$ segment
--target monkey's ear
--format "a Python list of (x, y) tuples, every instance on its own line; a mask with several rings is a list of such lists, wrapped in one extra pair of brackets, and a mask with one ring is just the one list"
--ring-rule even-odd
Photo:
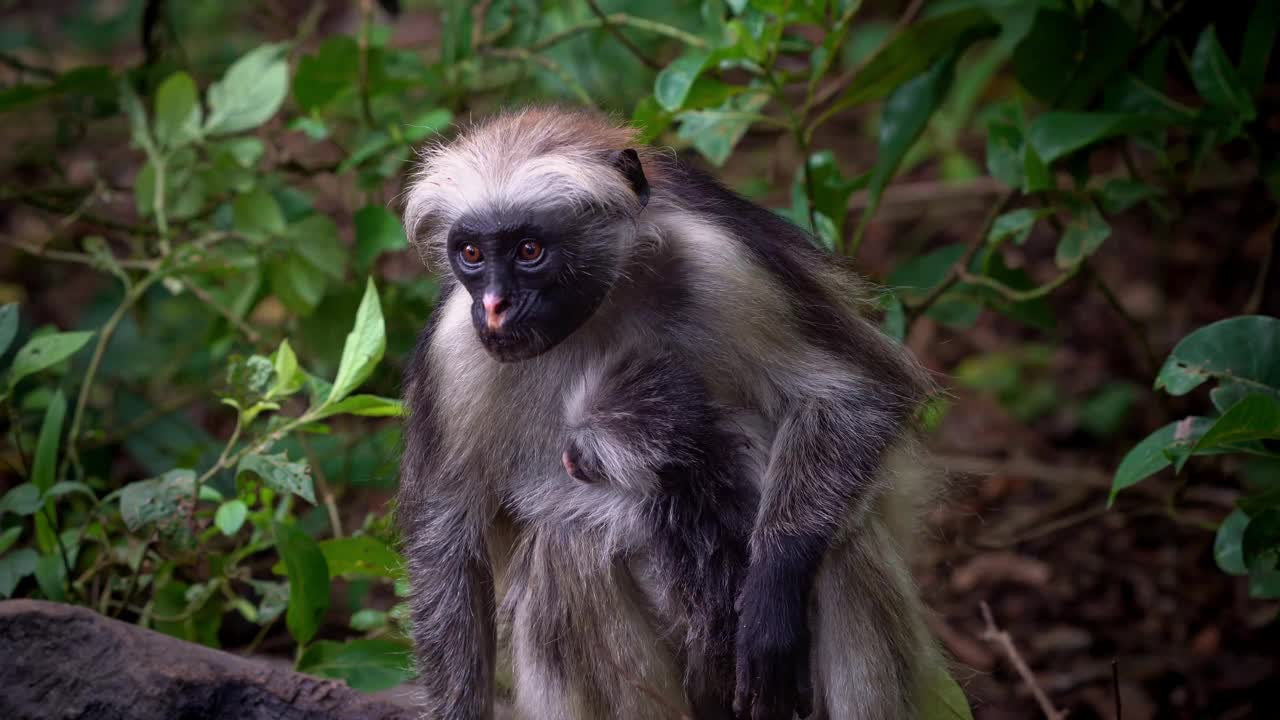
[(646, 206), (650, 197), (650, 188), (639, 157), (635, 149), (629, 148), (619, 151), (615, 151), (610, 154), (610, 161), (628, 180), (640, 203), (641, 209)]

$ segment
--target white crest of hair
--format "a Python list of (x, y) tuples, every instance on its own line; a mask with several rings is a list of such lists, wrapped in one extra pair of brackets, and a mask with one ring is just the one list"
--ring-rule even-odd
[(577, 208), (592, 205), (640, 210), (639, 202), (623, 174), (604, 161), (608, 153), (630, 147), (635, 141), (634, 130), (603, 124), (596, 115), (533, 107), (504, 113), (463, 129), (456, 140), (429, 145), (421, 153), (421, 164), (407, 192), (404, 216), (406, 234), (428, 261), (442, 267), (445, 238), (452, 223), (468, 213), (501, 211), (508, 208), (562, 206)]

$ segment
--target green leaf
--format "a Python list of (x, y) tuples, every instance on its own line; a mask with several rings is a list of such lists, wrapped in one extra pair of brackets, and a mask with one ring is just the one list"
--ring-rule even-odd
[(11, 488), (0, 500), (0, 516), (6, 513), (11, 513), (21, 516), (28, 516), (37, 512), (42, 505), (42, 498), (40, 489), (32, 483), (24, 483)]
[(54, 485), (59, 443), (67, 405), (63, 392), (59, 389), (54, 392), (48, 404), (37, 442), (31, 477), (33, 484), (42, 491), (47, 491)]
[(1023, 141), (1021, 132), (1014, 125), (996, 122), (989, 125), (987, 129), (986, 166), (991, 176), (1012, 187), (1021, 187), (1023, 183)]
[(248, 514), (248, 505), (243, 501), (235, 498), (220, 505), (215, 514), (214, 521), (216, 526), (227, 536), (234, 536), (244, 524)]
[(1280, 0), (1256, 0), (1245, 30), (1239, 74), (1244, 85), (1251, 96), (1256, 96), (1260, 91), (1264, 83), (1268, 65), (1280, 23)]
[(413, 118), (401, 130), (404, 140), (410, 143), (416, 143), (447, 128), (453, 121), (453, 113), (446, 108), (433, 108)]
[(389, 618), (388, 613), (370, 608), (365, 608), (353, 613), (349, 621), (350, 628), (359, 632), (367, 632), (384, 627), (388, 624)]
[(1255, 391), (1280, 395), (1280, 319), (1263, 316), (1240, 316), (1220, 321), (1199, 329), (1182, 339), (1173, 350), (1158, 374), (1155, 383), (1156, 389), (1164, 389), (1172, 395), (1184, 395), (1210, 378), (1240, 383)]
[(21, 548), (10, 553), (0, 556), (0, 598), (10, 598), (21, 580), (35, 572), (39, 559), (38, 555), (32, 548)]
[(324, 107), (345, 93), (355, 92), (360, 62), (357, 40), (349, 35), (338, 35), (326, 39), (315, 54), (305, 55), (299, 62), (293, 82), (293, 96), (298, 105), (304, 112), (311, 113)]
[(939, 59), (965, 46), (982, 35), (994, 32), (996, 28), (987, 14), (979, 10), (964, 10), (957, 12), (926, 18), (910, 25), (864, 65), (836, 104), (837, 107), (849, 107), (884, 97), (936, 65)]
[(1208, 26), (1201, 34), (1191, 58), (1191, 77), (1197, 91), (1209, 104), (1230, 111), (1246, 121), (1252, 120), (1256, 114), (1249, 90), (1226, 55), (1218, 40), (1214, 26)]
[(323, 298), (328, 282), (326, 274), (299, 256), (291, 253), (284, 257), (275, 260), (268, 265), (268, 279), (272, 293), (293, 313), (307, 315), (313, 311)]
[(232, 205), (235, 228), (240, 232), (253, 235), (277, 236), (283, 234), (286, 228), (286, 221), (283, 213), (275, 198), (266, 189), (259, 185), (250, 192), (237, 196)]
[(1012, 237), (1017, 245), (1024, 244), (1037, 221), (1046, 215), (1047, 211), (1028, 208), (1021, 208), (1003, 214), (996, 218), (987, 237), (987, 242), (992, 245), (997, 245)]
[(329, 606), (330, 574), (324, 557), (314, 540), (301, 529), (277, 521), (272, 523), (277, 548), (288, 570), (289, 599), (286, 619), (288, 630), (298, 644), (304, 646), (314, 637)]
[(1262, 560), (1263, 554), (1274, 554), (1280, 547), (1280, 509), (1268, 509), (1251, 518), (1242, 535), (1242, 556), (1246, 565), (1252, 569), (1257, 561)]
[(62, 481), (51, 486), (44, 494), (45, 499), (52, 499), (71, 494), (81, 494), (86, 496), (90, 499), (96, 499), (94, 491), (87, 485), (83, 483), (70, 481)]
[(405, 682), (413, 677), (410, 649), (407, 643), (385, 638), (354, 639), (343, 643), (325, 640), (319, 641), (304, 650), (298, 659), (297, 670), (315, 675), (343, 680), (352, 687), (367, 692), (375, 692), (389, 689)]
[(1164, 116), (1120, 113), (1052, 111), (1038, 116), (1032, 123), (1028, 131), (1028, 141), (1044, 163), (1049, 164), (1076, 151), (1105, 139), (1119, 135), (1140, 133), (1164, 128), (1172, 123), (1172, 119)]
[(21, 525), (16, 525), (7, 529), (0, 533), (0, 556), (3, 556), (16, 542), (22, 534), (23, 529)]
[(21, 379), (54, 365), (68, 358), (82, 348), (95, 333), (88, 331), (77, 331), (47, 334), (32, 339), (16, 353), (10, 373), (9, 382), (9, 391), (13, 390)]
[(751, 125), (750, 114), (758, 112), (768, 101), (768, 95), (760, 92), (749, 92), (731, 98), (720, 107), (712, 110), (692, 110), (679, 113), (680, 126), (678, 137), (689, 142), (712, 163), (718, 166), (724, 163)]
[(382, 358), (386, 345), (384, 322), (377, 290), (372, 278), (368, 278), (364, 296), (357, 311), (353, 328), (347, 336), (337, 374), (326, 403), (334, 403), (344, 398), (367, 378)]
[(1214, 557), (1219, 568), (1224, 572), (1231, 575), (1243, 576), (1248, 574), (1248, 569), (1244, 562), (1242, 546), (1244, 532), (1250, 520), (1249, 516), (1241, 510), (1237, 509), (1227, 516), (1216, 531), (1214, 547)]
[(312, 214), (289, 226), (286, 233), (290, 240), (290, 246), (293, 253), (315, 268), (334, 280), (342, 280), (345, 273), (347, 252), (340, 241), (336, 224), (329, 217), (319, 214)]
[(1261, 440), (1280, 439), (1280, 397), (1260, 393), (1247, 396), (1232, 406), (1212, 423), (1198, 439), (1192, 449), (1192, 453), (1205, 449), (1230, 445), (1234, 445)]
[(320, 548), (327, 562), (332, 577), (363, 578), (371, 577), (393, 579), (403, 575), (403, 559), (390, 546), (378, 539), (367, 535), (362, 535), (327, 540), (320, 543)]
[(403, 415), (403, 404), (400, 400), (365, 394), (350, 396), (336, 403), (325, 405), (315, 415), (317, 420), (340, 414), (347, 414), (371, 417), (398, 417)]
[(958, 49), (945, 56), (926, 72), (908, 81), (894, 91), (885, 102), (881, 117), (878, 142), (877, 160), (868, 184), (869, 206), (863, 217), (864, 223), (905, 156), (925, 128), (930, 118), (941, 104), (952, 83), (955, 61), (959, 53)]
[(167, 78), (157, 89), (155, 103), (154, 135), (157, 141), (162, 147), (172, 148), (180, 146), (198, 138), (202, 119), (202, 112), (195, 83), (186, 72), (177, 72)]
[(396, 216), (384, 207), (371, 205), (359, 209), (354, 216), (355, 234), (355, 267), (362, 272), (368, 271), (378, 256), (385, 252), (400, 250), (408, 247), (408, 242), (402, 226)]
[(14, 302), (0, 306), (0, 356), (5, 355), (17, 333), (19, 321), (18, 305)]
[(1073, 213), (1057, 246), (1055, 260), (1059, 268), (1066, 269), (1074, 267), (1097, 251), (1111, 233), (1111, 227), (1092, 203), (1085, 203)]
[(196, 473), (189, 469), (174, 469), (158, 477), (131, 483), (123, 488), (119, 499), (121, 516), (129, 530), (134, 532), (151, 523), (169, 527), (181, 523), (185, 518), (185, 510), (193, 498)]
[(288, 92), (288, 65), (283, 56), (285, 48), (283, 44), (266, 44), (249, 52), (231, 65), (221, 80), (211, 86), (208, 93), (209, 113), (203, 132), (212, 135), (234, 133), (256, 127), (272, 117), (280, 107)]
[(288, 340), (284, 338), (272, 359), (274, 371), (274, 383), (265, 396), (271, 398), (285, 397), (291, 395), (301, 389), (305, 383), (306, 377), (300, 367), (296, 356)]
[(664, 109), (673, 112), (681, 109), (696, 79), (703, 69), (710, 56), (709, 50), (697, 48), (688, 48), (682, 56), (673, 61), (660, 72), (655, 79), (654, 94), (658, 102)]
[(41, 591), (47, 599), (60, 603), (66, 599), (65, 588), (66, 570), (60, 556), (55, 553), (43, 555), (38, 559), (35, 569), (35, 576)]
[(1170, 423), (1151, 434), (1128, 452), (1121, 462), (1113, 477), (1111, 492), (1108, 501), (1108, 508), (1113, 504), (1117, 495), (1120, 491), (1130, 487), (1171, 465), (1172, 461), (1166, 451), (1179, 444), (1185, 447), (1193, 446), (1195, 440), (1208, 427), (1212, 419), (1196, 417)]
[(940, 660), (935, 660), (929, 672), (922, 681), (923, 686), (918, 695), (918, 705), (915, 717), (919, 720), (973, 720), (973, 716), (967, 700), (962, 689)]
[(1125, 179), (1115, 179), (1106, 183), (1099, 193), (1098, 198), (1104, 212), (1109, 215), (1113, 215), (1128, 210), (1138, 203), (1158, 197), (1164, 194), (1164, 190), (1159, 187), (1135, 180)]
[(243, 474), (248, 473), (259, 478), (268, 486), (280, 492), (296, 494), (314, 505), (316, 501), (309, 467), (305, 461), (290, 462), (285, 451), (274, 455), (252, 453), (242, 458), (238, 465), (236, 473), (238, 479)]

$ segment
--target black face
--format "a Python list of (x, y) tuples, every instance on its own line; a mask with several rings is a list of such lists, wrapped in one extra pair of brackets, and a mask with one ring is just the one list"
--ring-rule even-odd
[(450, 230), (447, 248), (452, 271), (472, 296), (472, 321), (480, 339), (489, 353), (502, 362), (513, 362), (537, 356), (558, 344), (590, 317), (608, 292), (615, 273), (608, 258), (601, 256), (601, 250), (611, 244), (598, 234), (609, 231), (567, 211), (523, 211), (464, 216)]

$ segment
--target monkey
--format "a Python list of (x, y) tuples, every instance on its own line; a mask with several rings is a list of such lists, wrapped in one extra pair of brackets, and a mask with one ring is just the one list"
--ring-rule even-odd
[(660, 347), (690, 371), (744, 439), (742, 500), (751, 506), (745, 566), (735, 584), (732, 666), (710, 686), (732, 684), (732, 712), (753, 720), (788, 720), (796, 715), (860, 720), (911, 718), (927, 662), (937, 654), (906, 562), (922, 505), (930, 495), (932, 473), (916, 471), (914, 417), (935, 388), (927, 370), (868, 319), (869, 287), (847, 262), (819, 248), (808, 233), (665, 152), (638, 144), (635, 130), (588, 111), (533, 107), (496, 114), (425, 150), (405, 192), (405, 233), (442, 277), (439, 299), (406, 369), (404, 442), (397, 512), (411, 584), (411, 623), (425, 717), (491, 718), (499, 618), (509, 638), (516, 712), (527, 718), (639, 718), (692, 713), (683, 657), (667, 635), (671, 573), (655, 572), (626, 553), (649, 531), (643, 494), (627, 489), (625, 481), (587, 483), (570, 478), (564, 467), (564, 401), (584, 376), (619, 347)]
[(686, 695), (696, 718), (732, 718), (733, 679), (734, 603), (747, 560), (747, 543), (758, 498), (754, 485), (747, 482), (750, 437), (728, 422), (725, 411), (715, 404), (697, 374), (676, 355), (659, 349), (635, 348), (619, 351), (585, 372), (566, 402), (567, 437), (562, 462), (569, 477), (584, 483), (613, 483), (645, 504), (644, 523), (622, 551), (664, 595), (652, 599), (676, 643)]

